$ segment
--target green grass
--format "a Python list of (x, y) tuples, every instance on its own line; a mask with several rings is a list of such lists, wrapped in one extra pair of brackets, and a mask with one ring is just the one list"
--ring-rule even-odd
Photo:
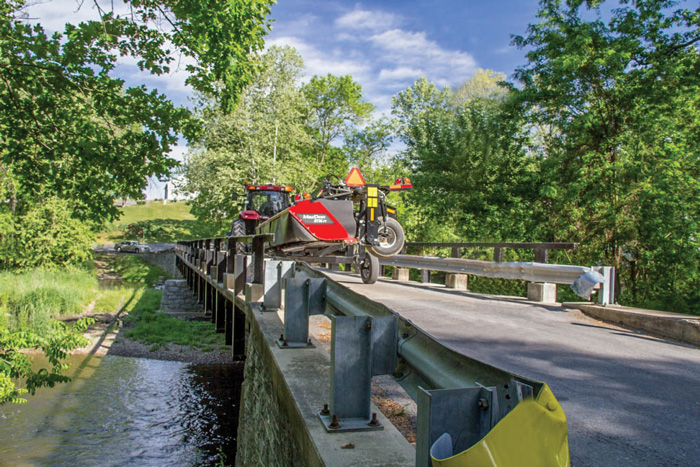
[(132, 205), (123, 207), (123, 214), (120, 219), (105, 226), (102, 232), (98, 233), (97, 240), (99, 244), (112, 243), (127, 239), (134, 240), (142, 240), (141, 236), (130, 234), (127, 229), (130, 224), (136, 224), (144, 230), (144, 239), (146, 243), (171, 243), (181, 240), (212, 237), (220, 235), (226, 231), (226, 226), (219, 226), (214, 224), (199, 222), (189, 211), (189, 206), (184, 202), (173, 202), (163, 205), (162, 201), (152, 201), (142, 205)]
[(189, 321), (170, 316), (156, 311), (160, 306), (161, 291), (150, 289), (143, 289), (142, 293), (132, 301), (128, 316), (125, 320), (131, 327), (123, 334), (128, 338), (152, 345), (152, 351), (170, 343), (192, 347), (206, 351), (224, 348), (225, 343), (223, 334), (217, 334), (215, 328), (211, 322)]
[(128, 254), (118, 255), (107, 253), (95, 252), (94, 259), (105, 263), (105, 269), (112, 270), (121, 276), (123, 282), (129, 284), (143, 284), (151, 287), (160, 277), (170, 278), (170, 275), (161, 269), (145, 262), (139, 255), (133, 254)]
[(51, 320), (60, 316), (72, 315), (81, 313), (97, 294), (97, 280), (94, 274), (88, 270), (70, 268), (62, 270), (53, 270), (35, 269), (19, 273), (7, 272), (0, 273), (0, 327), (6, 327), (13, 331), (32, 331), (40, 335), (48, 335), (51, 331)]
[(160, 276), (168, 276), (163, 270), (145, 263), (138, 255), (119, 255), (96, 253), (94, 258), (105, 263), (105, 269), (111, 269), (120, 274), (124, 285), (106, 289), (99, 289), (95, 270), (85, 269), (46, 270), (38, 269), (18, 273), (0, 272), (0, 328), (8, 328), (12, 331), (30, 331), (46, 337), (53, 332), (52, 321), (56, 317), (81, 314), (94, 299), (93, 313), (105, 313), (120, 310), (126, 315), (126, 321), (133, 325), (125, 332), (125, 336), (152, 345), (154, 349), (169, 343), (184, 345), (204, 350), (221, 349), (224, 345), (224, 336), (216, 333), (214, 326), (209, 322), (185, 321), (159, 312), (162, 291), (149, 288)]

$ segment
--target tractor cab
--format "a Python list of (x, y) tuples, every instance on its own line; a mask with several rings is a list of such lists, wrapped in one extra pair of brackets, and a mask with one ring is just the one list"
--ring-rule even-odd
[(290, 195), (294, 188), (288, 186), (280, 186), (268, 184), (260, 185), (251, 185), (246, 183), (245, 187), (246, 191), (246, 197), (238, 219), (234, 219), (231, 235), (251, 235), (255, 233), (255, 228), (261, 223), (280, 212), (291, 206)]

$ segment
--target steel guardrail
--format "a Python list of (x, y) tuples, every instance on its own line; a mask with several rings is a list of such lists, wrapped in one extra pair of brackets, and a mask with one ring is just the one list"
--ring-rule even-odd
[(534, 282), (547, 282), (565, 284), (569, 284), (586, 272), (593, 269), (589, 267), (528, 262), (503, 262), (503, 263), (454, 258), (424, 257), (412, 255), (397, 255), (392, 257), (379, 259), (381, 265), (392, 266), (406, 268), (424, 269), (459, 274), (470, 274), (498, 278), (524, 280)]
[[(523, 410), (515, 410), (521, 403), (546, 407), (545, 412), (559, 415), (561, 409), (545, 383), (521, 376), (458, 353), (389, 308), (364, 296), (333, 280), (322, 271), (297, 262), (292, 275), (294, 284), (309, 284), (317, 280), (323, 284), (322, 305), (326, 315), (332, 317), (332, 347), (341, 349), (331, 353), (331, 410), (354, 402), (353, 396), (346, 400), (346, 394), (362, 392), (363, 371), (373, 375), (390, 373), (418, 404), (418, 431), (416, 451), (416, 466), (430, 465), (431, 448), (442, 433), (456, 435), (454, 449), (462, 451), (490, 434), (493, 427), (513, 411), (519, 413), (509, 418), (516, 432), (529, 423), (523, 420)], [(219, 325), (221, 304), (211, 298), (215, 295), (208, 287), (236, 302), (243, 299), (218, 279), (220, 266), (228, 273), (239, 274), (237, 258), (245, 256), (236, 254), (236, 239), (203, 239), (190, 242), (178, 242), (177, 253), (182, 268), (189, 268), (204, 279), (204, 283), (197, 282), (197, 293), (202, 297), (205, 309), (212, 311), (212, 319)], [(253, 283), (265, 278), (264, 288), (269, 291), (275, 282), (281, 295), (281, 286), (292, 279), (282, 279), (281, 260), (265, 260), (262, 266), (264, 274), (254, 274)], [(285, 326), (306, 316), (307, 326), (311, 300), (310, 294), (307, 299), (288, 302), (285, 308)], [(566, 446), (566, 425), (558, 425), (547, 417), (543, 426), (534, 429), (534, 433), (555, 430), (562, 446)], [(349, 337), (347, 325), (343, 327), (340, 337), (336, 336), (336, 323), (341, 319), (359, 319), (362, 324), (354, 336)], [(268, 298), (267, 291), (262, 302), (248, 303), (249, 287), (256, 284), (246, 284), (245, 303), (247, 314), (266, 308)], [(382, 331), (380, 345), (375, 349), (375, 337), (364, 340), (365, 331), (371, 335), (375, 326)], [(363, 355), (369, 367), (347, 363), (355, 356)], [(359, 423), (359, 429), (366, 429), (366, 420), (342, 419), (342, 424)], [(300, 306), (307, 309), (300, 316), (296, 310), (290, 317), (289, 311)], [(254, 262), (262, 262), (264, 251), (258, 251)], [(386, 363), (377, 371), (374, 366), (374, 360)], [(295, 295), (292, 289), (286, 291), (286, 296)], [(354, 345), (365, 345), (364, 350), (358, 350)], [(498, 441), (491, 437), (492, 443), (498, 445)], [(582, 267), (572, 267), (577, 273)], [(244, 277), (246, 265), (242, 262)], [(256, 239), (259, 247), (262, 239)], [(392, 332), (392, 321), (396, 326)], [(498, 449), (509, 449), (508, 445)]]

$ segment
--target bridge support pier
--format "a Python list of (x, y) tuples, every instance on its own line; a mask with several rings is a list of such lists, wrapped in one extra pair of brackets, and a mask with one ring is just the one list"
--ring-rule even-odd
[(528, 283), (528, 300), (543, 303), (556, 303), (557, 291), (555, 283)]
[(468, 275), (464, 274), (452, 274), (448, 273), (446, 276), (446, 287), (448, 288), (462, 290), (468, 290)]

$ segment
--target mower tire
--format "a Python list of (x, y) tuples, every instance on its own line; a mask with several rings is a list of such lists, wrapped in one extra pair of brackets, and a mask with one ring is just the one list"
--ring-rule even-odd
[(362, 281), (366, 284), (373, 284), (377, 281), (379, 274), (380, 267), (378, 258), (372, 255), (368, 252), (365, 252), (365, 255), (358, 267)]
[(379, 233), (382, 238), (383, 242), (380, 239), (380, 245), (376, 246), (367, 246), (367, 249), (374, 255), (380, 258), (387, 258), (395, 255), (401, 252), (404, 246), (405, 237), (403, 229), (397, 220), (392, 218), (388, 218), (384, 227), (379, 227)]

